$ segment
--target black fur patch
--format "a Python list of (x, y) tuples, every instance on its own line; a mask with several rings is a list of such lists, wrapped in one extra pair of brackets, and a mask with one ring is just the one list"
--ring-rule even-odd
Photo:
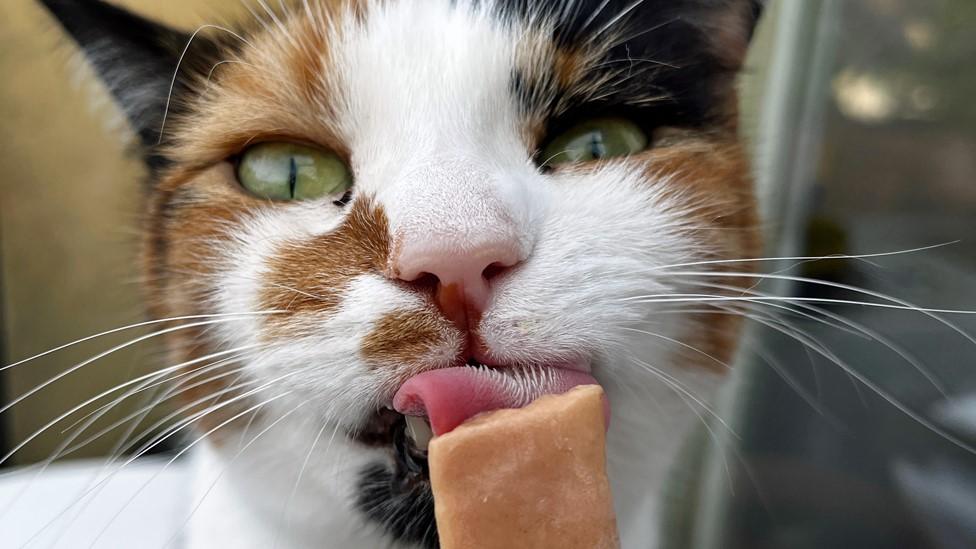
[(416, 544), (427, 549), (435, 549), (439, 547), (434, 511), (434, 504), (429, 482), (412, 482), (402, 474), (389, 466), (377, 464), (366, 468), (360, 476), (359, 485), (360, 491), (357, 503), (360, 510), (372, 521), (378, 524), (393, 538), (400, 541)]
[[(360, 474), (357, 505), (369, 520), (381, 526), (387, 534), (397, 540), (414, 544), (427, 549), (437, 549), (439, 546), (426, 452), (420, 452), (407, 439), (404, 418), (394, 413), (397, 419), (395, 423), (383, 429), (387, 418), (381, 416), (380, 429), (386, 434), (385, 441), (392, 451), (392, 462), (388, 464), (376, 464), (368, 467)], [(376, 436), (366, 438), (378, 442)]]
[(743, 17), (740, 24), (747, 25), (750, 35), (762, 12), (766, 0), (567, 0), (555, 2), (550, 0), (502, 0), (496, 3), (505, 13), (526, 20), (534, 21), (549, 20), (554, 22), (555, 38), (561, 47), (571, 47), (593, 38), (606, 29), (629, 27), (632, 32), (650, 34), (662, 29), (661, 24), (670, 20), (680, 20), (693, 25), (700, 22), (709, 16), (726, 12), (739, 12)]
[(153, 22), (100, 0), (40, 0), (81, 48), (99, 76), (103, 80), (126, 115), (144, 147), (145, 162), (154, 172), (168, 163), (158, 151), (157, 144), (166, 141), (160, 133), (169, 98), (169, 116), (178, 116), (184, 107), (186, 97), (191, 93), (195, 79), (207, 74), (229, 44), (223, 44), (199, 34), (190, 43), (190, 35)]
[(512, 81), (513, 90), (526, 110), (550, 121), (549, 133), (553, 133), (581, 118), (606, 114), (626, 115), (650, 127), (671, 126), (703, 129), (726, 121), (727, 104), (722, 101), (730, 91), (739, 68), (724, 58), (714, 34), (721, 30), (715, 25), (736, 25), (735, 33), (749, 38), (764, 4), (761, 0), (580, 0), (550, 3), (543, 0), (506, 0), (502, 6), (508, 16), (530, 22), (551, 21), (553, 42), (570, 56), (591, 48), (601, 52), (600, 58), (581, 81), (557, 88), (554, 76), (534, 68), (532, 78), (515, 70)]

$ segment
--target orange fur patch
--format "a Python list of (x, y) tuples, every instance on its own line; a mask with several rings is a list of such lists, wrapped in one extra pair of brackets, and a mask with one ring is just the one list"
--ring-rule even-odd
[(450, 322), (435, 310), (428, 309), (416, 311), (398, 311), (386, 315), (376, 322), (372, 332), (362, 341), (361, 352), (364, 359), (375, 368), (394, 367), (421, 363), (432, 354), (450, 347), (458, 348), (459, 333)]
[(369, 272), (386, 273), (390, 254), (390, 241), (388, 220), (381, 206), (375, 205), (368, 199), (354, 200), (348, 214), (339, 227), (329, 233), (283, 247), (269, 262), (269, 271), (260, 300), (262, 309), (285, 311), (267, 320), (272, 325), (279, 325), (296, 315), (327, 314), (340, 305), (342, 292), (355, 277)]
[[(746, 259), (758, 257), (761, 252), (762, 243), (748, 157), (742, 144), (729, 133), (708, 137), (676, 136), (636, 158), (646, 162), (648, 178), (655, 180), (668, 179), (668, 191), (678, 201), (688, 205), (692, 233), (711, 251), (704, 260)], [(723, 313), (722, 309), (714, 307), (717, 314), (708, 313), (696, 315), (695, 320), (699, 327), (687, 343), (728, 365), (734, 354), (742, 322), (742, 316)], [(752, 262), (716, 264), (682, 269), (693, 271), (727, 271), (754, 272), (756, 264)], [(747, 288), (756, 281), (748, 278), (716, 278), (701, 278), (702, 282)], [(688, 356), (694, 363), (719, 371), (726, 371), (725, 367), (698, 353)], [(720, 290), (703, 286), (691, 290), (696, 293), (724, 296), (733, 294), (732, 290)]]

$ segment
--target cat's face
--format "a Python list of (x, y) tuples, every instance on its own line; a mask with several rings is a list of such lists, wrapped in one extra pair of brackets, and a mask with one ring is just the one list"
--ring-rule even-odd
[[(708, 0), (627, 2), (509, 3), (392, 0), (387, 2), (303, 3), (211, 49), (207, 62), (194, 59), (205, 78), (180, 84), (165, 125), (165, 150), (153, 152), (158, 167), (148, 206), (145, 266), (154, 313), (160, 316), (256, 313), (200, 331), (179, 331), (172, 342), (180, 360), (240, 348), (247, 386), (228, 395), (259, 388), (248, 402), (289, 391), (267, 409), (305, 403), (301, 412), (324, 418), (363, 447), (394, 449), (404, 420), (389, 408), (419, 413), (438, 407), (435, 432), (479, 409), (444, 401), (486, 398), (512, 404), (591, 376), (606, 387), (614, 417), (645, 414), (639, 387), (662, 383), (660, 376), (708, 375), (731, 355), (737, 323), (718, 313), (683, 311), (647, 296), (703, 292), (702, 287), (667, 272), (680, 264), (755, 256), (758, 243), (747, 162), (736, 132), (735, 82), (757, 9), (753, 2)], [(271, 199), (241, 183), (256, 170), (272, 181), (281, 165), (295, 195), (296, 163), (319, 154), (349, 180), (301, 200)], [(414, 448), (395, 453), (391, 467), (410, 467)], [(217, 425), (237, 408), (229, 407), (204, 417), (204, 425)], [(262, 168), (249, 166), (262, 149), (275, 157)], [(334, 175), (312, 162), (312, 179)], [(394, 400), (406, 383), (419, 379), (411, 393)], [(429, 372), (462, 367), (449, 376)]]

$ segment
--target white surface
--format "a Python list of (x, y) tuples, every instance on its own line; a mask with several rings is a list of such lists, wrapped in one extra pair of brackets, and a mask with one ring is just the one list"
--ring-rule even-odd
[(190, 474), (186, 463), (177, 462), (163, 469), (169, 459), (148, 458), (137, 460), (121, 469), (117, 466), (106, 467), (104, 461), (78, 461), (52, 465), (40, 475), (38, 469), (29, 467), (0, 475), (0, 548), (57, 548), (61, 549), (88, 548), (179, 548), (182, 527), (188, 512), (186, 504)]

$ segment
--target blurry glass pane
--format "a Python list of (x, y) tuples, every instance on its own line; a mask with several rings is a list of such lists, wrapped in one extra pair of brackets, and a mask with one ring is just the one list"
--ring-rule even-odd
[[(784, 261), (765, 267), (779, 276), (815, 278), (827, 282), (765, 281), (753, 290), (809, 300), (743, 305), (758, 325), (743, 356), (743, 376), (734, 425), (739, 439), (729, 436), (714, 456), (704, 494), (724, 500), (699, 529), (698, 547), (745, 548), (853, 547), (897, 549), (976, 547), (976, 422), (973, 397), (976, 386), (976, 317), (964, 314), (931, 314), (898, 308), (976, 309), (976, 118), (976, 4), (970, 0), (876, 0), (825, 2), (807, 4), (810, 15), (791, 30), (810, 37), (796, 61), (798, 67), (815, 58), (828, 60), (800, 79), (815, 100), (799, 106), (792, 119), (791, 146), (777, 150), (794, 169), (782, 169), (772, 183), (788, 190), (789, 198), (775, 202), (767, 225), (796, 235), (778, 235), (785, 244), (770, 252), (781, 255), (875, 254), (952, 243), (938, 248), (860, 260)], [(795, 159), (812, 154), (805, 165)]]

